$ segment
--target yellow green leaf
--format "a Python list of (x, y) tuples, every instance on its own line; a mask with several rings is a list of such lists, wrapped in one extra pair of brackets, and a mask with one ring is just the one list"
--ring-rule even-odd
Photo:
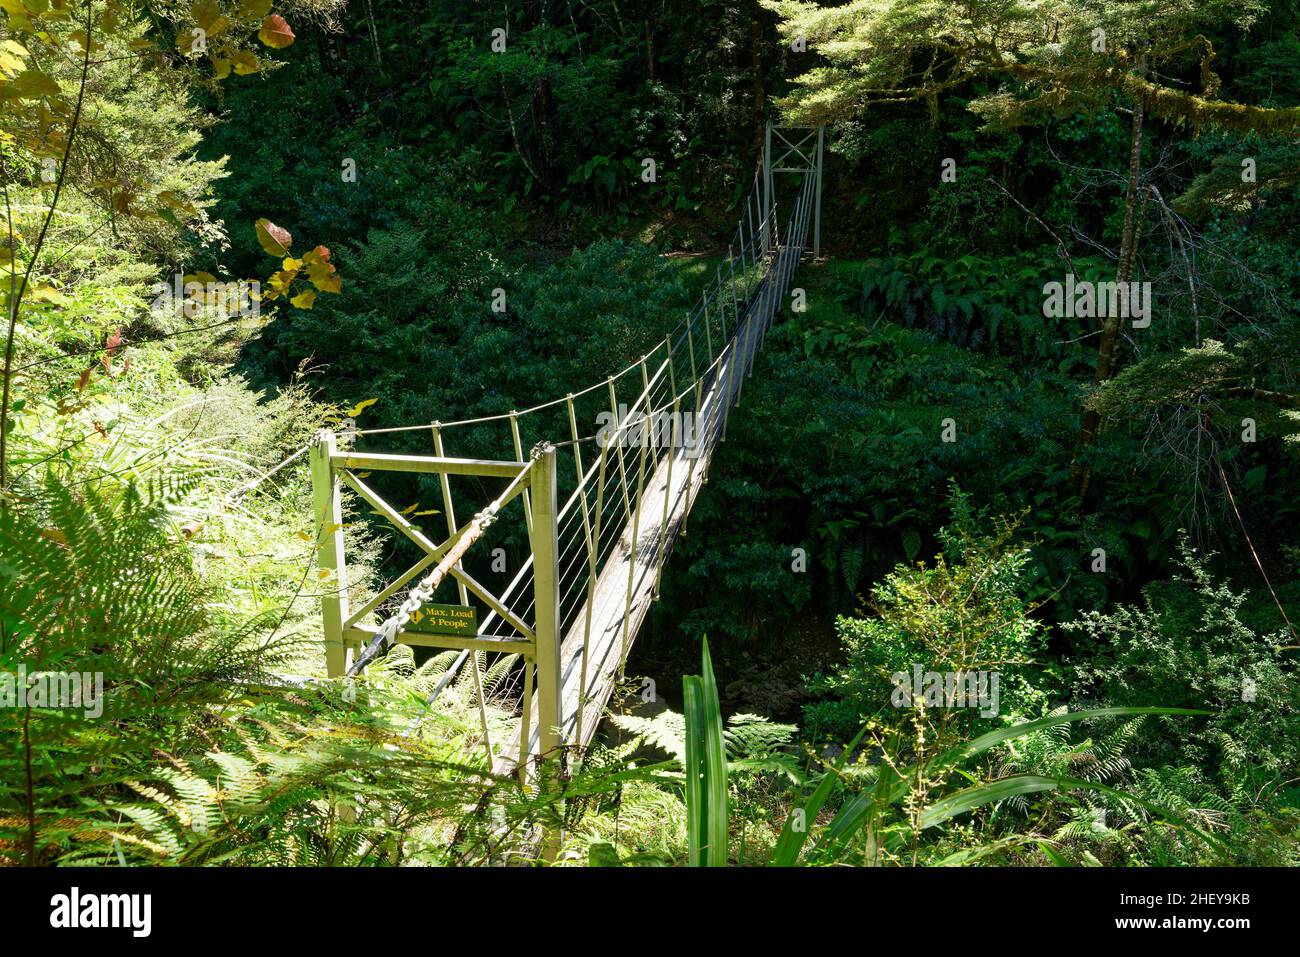
[(230, 21), (224, 16), (215, 0), (199, 0), (192, 6), (191, 13), (197, 26), (205, 32), (207, 39), (211, 39), (223, 32), (229, 27)]
[(57, 81), (52, 77), (35, 69), (27, 68), (15, 77), (9, 86), (9, 91), (18, 98), (33, 99), (45, 96), (59, 96), (60, 90)]
[(10, 39), (0, 41), (0, 74), (7, 78), (15, 76), (21, 71), (29, 52), (19, 43)]
[(234, 72), (239, 75), (249, 75), (257, 72), (258, 66), (256, 57), (252, 52), (245, 50), (240, 50), (232, 53), (230, 58), (234, 68)]
[(270, 12), (273, 0), (241, 0), (237, 12), (239, 17), (244, 20), (263, 20)]
[(354, 418), (367, 408), (377, 402), (379, 398), (370, 398), (360, 402), (345, 413), (345, 418)]
[(341, 278), (337, 275), (331, 275), (323, 277), (319, 280), (313, 277), (309, 274), (309, 278), (319, 291), (327, 293), (339, 293), (341, 290)]
[(305, 291), (291, 298), (290, 302), (294, 307), (306, 310), (312, 309), (317, 294), (311, 290), (305, 290)]
[(63, 302), (65, 298), (57, 289), (50, 285), (46, 284), (40, 284), (33, 287), (28, 294), (28, 299), (35, 302), (43, 301), (57, 304)]

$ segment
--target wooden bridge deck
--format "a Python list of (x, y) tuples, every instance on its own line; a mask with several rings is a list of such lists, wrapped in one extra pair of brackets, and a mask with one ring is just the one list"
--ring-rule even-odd
[[(669, 455), (665, 454), (652, 475), (648, 475), (637, 532), (635, 564), (629, 592), (629, 567), (632, 563), (632, 521), (627, 523), (594, 588), (585, 685), (582, 672), (584, 637), (587, 633), (585, 602), (579, 609), (561, 642), (561, 740), (570, 745), (587, 746), (593, 737), (622, 668), (623, 661), (649, 611), (655, 593), (656, 571), (668, 557), (660, 555), (664, 494), (669, 482)], [(737, 347), (719, 367), (701, 399), (699, 422), (720, 434), (725, 410), (733, 405), (778, 303), (756, 291), (734, 338)], [(688, 449), (676, 449), (672, 455), (671, 488), (667, 490), (669, 504), (662, 548), (669, 552), (706, 478), (716, 444), (710, 436), (701, 436), (702, 454), (691, 469)], [(773, 283), (782, 293), (802, 251), (788, 246), (777, 255), (777, 264), (763, 284)], [(520, 743), (518, 734), (499, 748), (494, 765), (499, 774), (518, 767)], [(538, 754), (540, 739), (536, 696), (529, 717), (529, 754)], [(579, 703), (584, 699), (582, 727), (578, 728)], [(734, 376), (728, 364), (735, 362)]]

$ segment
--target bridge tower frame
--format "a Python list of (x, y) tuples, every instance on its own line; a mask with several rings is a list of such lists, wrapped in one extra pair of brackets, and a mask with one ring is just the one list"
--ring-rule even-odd
[[(798, 126), (778, 124), (770, 120), (766, 123), (762, 161), (763, 189), (763, 222), (768, 222), (774, 198), (774, 174), (801, 174), (815, 177), (815, 200), (813, 218), (813, 258), (820, 258), (820, 230), (823, 177), (824, 126)], [(773, 158), (773, 138), (781, 155)]]

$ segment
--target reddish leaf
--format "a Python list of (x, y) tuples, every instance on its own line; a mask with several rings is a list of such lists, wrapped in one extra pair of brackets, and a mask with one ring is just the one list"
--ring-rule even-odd
[(115, 330), (106, 341), (105, 347), (110, 356), (113, 354), (116, 349), (122, 344), (123, 340), (120, 330)]
[(292, 243), (292, 237), (288, 230), (278, 226), (267, 219), (263, 218), (256, 221), (255, 227), (258, 240), (264, 250), (269, 254), (279, 259), (289, 255)]
[(279, 49), (289, 46), (294, 42), (295, 36), (292, 30), (283, 17), (277, 14), (271, 14), (262, 21), (258, 34), (259, 40), (265, 45), (272, 48)]

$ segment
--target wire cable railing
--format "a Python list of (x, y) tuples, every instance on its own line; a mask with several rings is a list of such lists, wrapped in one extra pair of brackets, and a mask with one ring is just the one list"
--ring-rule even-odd
[[(441, 583), (457, 575), (462, 602), (467, 599), (461, 563), (470, 547), (485, 535), (505, 501), (520, 497), (531, 532), (533, 513), (524, 476), (542, 449), (556, 453), (555, 570), (559, 633), (573, 649), (581, 637), (581, 654), (571, 655), (577, 691), (572, 740), (580, 745), (588, 742), (604, 700), (587, 701), (592, 639), (616, 642), (620, 670), (650, 598), (657, 598), (662, 570), (703, 483), (765, 337), (783, 301), (807, 242), (814, 178), (806, 175), (794, 198), (783, 232), (778, 227), (778, 206), (756, 174), (722, 268), (686, 318), (652, 348), (617, 373), (564, 396), (524, 409), (460, 420), (354, 431), (357, 437), (430, 429), (440, 458), (450, 445), (469, 447), (470, 429), (506, 429), (521, 471), (500, 495), (460, 530), (454, 529), (446, 474), (441, 478), (450, 536), (435, 565), (432, 551), (418, 569), (434, 566), (402, 595), (399, 587), (366, 610), (381, 616), (378, 625), (363, 627), (372, 638), (347, 671), (354, 676), (393, 643)], [(477, 627), (480, 638), (506, 641), (537, 625), (534, 556), (527, 557)], [(518, 699), (521, 721), (518, 755), (532, 755), (534, 660), (529, 658), (497, 694)], [(432, 705), (467, 662), (473, 662), (485, 745), (491, 760), (499, 758), (489, 739), (479, 653), (462, 649), (427, 699)], [(344, 479), (357, 489), (357, 477), (345, 472)], [(533, 446), (531, 461), (523, 454), (527, 442)], [(604, 619), (594, 620), (598, 603)]]

